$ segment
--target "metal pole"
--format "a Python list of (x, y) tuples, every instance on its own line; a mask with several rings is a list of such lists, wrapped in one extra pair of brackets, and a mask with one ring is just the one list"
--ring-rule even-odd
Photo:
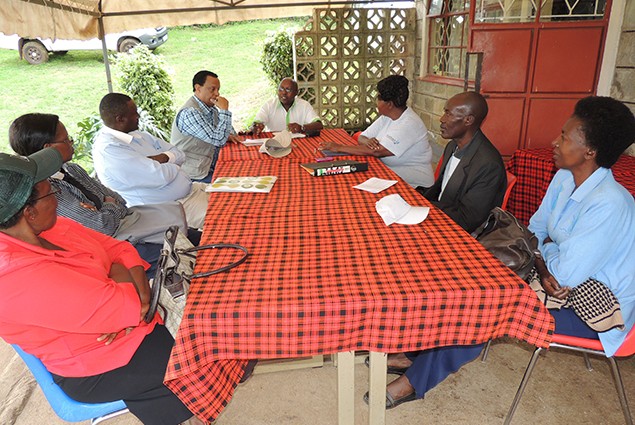
[(99, 37), (101, 41), (102, 45), (102, 52), (106, 73), (108, 92), (111, 93), (113, 92), (112, 81), (109, 61), (108, 58), (108, 53), (105, 38), (105, 32), (103, 22), (103, 17), (101, 13), (101, 0), (99, 3), (99, 8), (100, 14), (98, 18), (98, 23)]

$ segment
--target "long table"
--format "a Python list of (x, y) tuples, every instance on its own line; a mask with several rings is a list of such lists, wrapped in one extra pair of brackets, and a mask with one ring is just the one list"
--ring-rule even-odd
[[(185, 312), (166, 373), (166, 383), (200, 418), (215, 418), (229, 402), (247, 359), (290, 358), (343, 352), (338, 368), (339, 381), (352, 376), (352, 353), (356, 350), (371, 351), (371, 398), (370, 423), (384, 423), (385, 354), (460, 344), (476, 344), (507, 335), (546, 348), (553, 332), (552, 318), (528, 286), (439, 210), (432, 208), (428, 218), (418, 226), (386, 225), (375, 211), (375, 202), (388, 194), (398, 193), (412, 205), (429, 205), (427, 201), (374, 157), (366, 157), (370, 171), (313, 178), (297, 164), (307, 159), (290, 155), (281, 159), (234, 159), (245, 146), (229, 146), (217, 164), (215, 177), (273, 175), (279, 176), (270, 194), (216, 193), (211, 195), (202, 243), (224, 242), (242, 244), (251, 252), (248, 261), (230, 272), (192, 281)], [(377, 195), (351, 188), (371, 177), (399, 180), (398, 184)], [(352, 423), (353, 387), (339, 393), (339, 424)], [(227, 254), (205, 251), (197, 258), (196, 273), (230, 261)], [(319, 141), (299, 140), (311, 155)]]
[[(557, 169), (553, 161), (553, 150), (546, 148), (535, 149), (517, 150), (513, 155), (507, 165), (507, 169), (518, 178), (513, 188), (506, 208), (523, 223), (528, 224), (531, 217), (538, 208)], [(621, 184), (635, 196), (635, 157), (623, 155), (611, 169), (617, 182)]]

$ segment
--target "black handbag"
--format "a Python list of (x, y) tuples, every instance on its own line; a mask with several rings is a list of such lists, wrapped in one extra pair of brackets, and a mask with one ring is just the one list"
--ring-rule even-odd
[[(248, 256), (248, 252), (246, 248), (240, 245), (223, 243), (204, 245), (195, 247), (179, 230), (178, 226), (172, 226), (166, 229), (164, 245), (157, 266), (157, 271), (151, 287), (150, 307), (143, 319), (147, 323), (151, 322), (160, 304), (162, 310), (165, 324), (174, 337), (180, 324), (191, 279), (209, 276), (227, 271), (245, 262)], [(196, 260), (196, 253), (201, 250), (214, 249), (228, 249), (242, 250), (242, 256), (232, 263), (214, 270), (197, 273), (193, 273)]]
[(534, 265), (535, 259), (534, 251), (535, 253), (538, 243), (536, 236), (522, 224), (510, 213), (496, 206), (490, 213), (486, 221), (471, 234), (492, 254), (522, 278), (526, 279)]

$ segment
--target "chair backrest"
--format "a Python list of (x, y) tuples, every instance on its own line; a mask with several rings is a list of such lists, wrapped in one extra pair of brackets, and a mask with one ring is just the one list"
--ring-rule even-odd
[(626, 357), (635, 354), (635, 327), (629, 331), (624, 341), (615, 353), (615, 357)]
[(508, 171), (507, 172), (507, 186), (502, 203), (501, 207), (504, 211), (505, 210), (507, 209), (507, 205), (512, 189), (515, 184), (517, 180), (516, 176)]
[(91, 404), (76, 401), (67, 396), (59, 386), (54, 382), (51, 374), (37, 357), (25, 352), (18, 346), (14, 344), (12, 346), (28, 367), (41, 388), (50, 405), (58, 416), (62, 419), (69, 422), (77, 422), (90, 420), (111, 414), (115, 412), (125, 414), (128, 410), (124, 402), (120, 400), (112, 402)]
[(434, 174), (435, 181), (437, 180), (440, 174), (441, 168), (443, 161), (443, 156), (441, 156), (437, 164)]

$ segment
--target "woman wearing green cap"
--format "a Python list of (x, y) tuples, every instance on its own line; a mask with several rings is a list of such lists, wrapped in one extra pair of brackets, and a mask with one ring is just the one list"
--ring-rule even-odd
[(7, 341), (38, 357), (52, 374), (57, 384), (72, 398), (82, 402), (93, 403), (123, 399), (130, 411), (144, 423), (174, 425), (190, 420), (197, 421), (187, 407), (162, 383), (173, 340), (157, 315), (150, 324), (141, 320), (148, 308), (150, 289), (144, 269), (148, 266), (129, 243), (117, 240), (87, 228), (71, 220), (56, 215), (57, 200), (47, 178), (60, 169), (68, 144), (59, 144), (52, 148), (46, 148), (27, 157), (21, 157), (0, 153), (0, 294), (0, 336)]

